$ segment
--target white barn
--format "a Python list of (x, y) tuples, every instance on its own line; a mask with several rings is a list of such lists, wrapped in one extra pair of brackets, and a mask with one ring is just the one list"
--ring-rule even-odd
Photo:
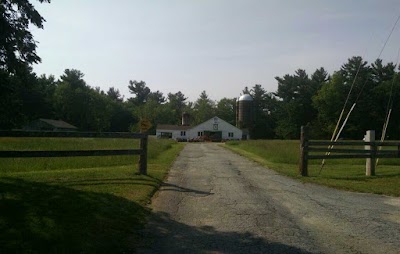
[(220, 118), (216, 116), (198, 125), (193, 127), (189, 126), (165, 125), (158, 125), (156, 129), (156, 136), (160, 138), (171, 138), (177, 140), (194, 140), (206, 137), (212, 140), (238, 140), (242, 138), (243, 131), (238, 128), (232, 125)]

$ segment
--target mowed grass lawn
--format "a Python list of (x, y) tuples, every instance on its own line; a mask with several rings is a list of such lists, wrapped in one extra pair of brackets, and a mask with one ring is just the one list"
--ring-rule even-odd
[[(140, 237), (140, 230), (144, 227), (149, 210), (145, 206), (159, 186), (183, 145), (173, 141), (153, 139), (149, 138), (148, 176), (138, 175), (138, 156), (73, 157), (69, 158), (0, 158), (0, 253), (119, 253), (132, 252), (146, 240)], [(0, 150), (59, 150), (116, 149), (139, 148), (139, 140), (125, 139), (56, 138), (0, 138)]]
[(230, 149), (284, 175), (292, 177), (305, 182), (310, 182), (352, 191), (374, 193), (395, 196), (400, 196), (400, 159), (380, 159), (378, 167), (376, 169), (376, 176), (369, 177), (365, 176), (365, 159), (336, 159), (326, 160), (325, 166), (320, 172), (321, 160), (309, 160), (309, 168), (308, 166), (309, 177), (301, 177), (298, 172), (299, 150), (299, 141), (291, 140), (255, 140), (253, 141), (233, 141), (225, 143), (225, 147)]

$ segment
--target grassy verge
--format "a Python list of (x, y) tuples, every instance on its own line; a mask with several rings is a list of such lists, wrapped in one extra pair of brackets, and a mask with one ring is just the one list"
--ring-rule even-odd
[(365, 160), (360, 159), (338, 160), (328, 160), (320, 174), (320, 160), (316, 160), (310, 161), (309, 170), (309, 177), (299, 177), (298, 172), (299, 146), (299, 141), (266, 140), (259, 140), (255, 141), (227, 142), (225, 147), (233, 151), (251, 159), (284, 175), (292, 177), (304, 182), (310, 182), (352, 191), (372, 193), (396, 196), (400, 196), (400, 164), (400, 160), (390, 159), (381, 159), (376, 171), (376, 176), (370, 177), (365, 176)]
[[(148, 176), (137, 175), (137, 156), (116, 156), (77, 158), (54, 158), (0, 159), (0, 253), (113, 253), (132, 252), (141, 243), (140, 232), (144, 225), (146, 216), (149, 212), (145, 206), (164, 178), (183, 145), (167, 140), (149, 139), (149, 155)], [(59, 149), (60, 144), (64, 149), (121, 149), (138, 145), (129, 140), (117, 140), (51, 139), (46, 141), (26, 139), (0, 139), (0, 149), (18, 149), (22, 147), (32, 149)]]

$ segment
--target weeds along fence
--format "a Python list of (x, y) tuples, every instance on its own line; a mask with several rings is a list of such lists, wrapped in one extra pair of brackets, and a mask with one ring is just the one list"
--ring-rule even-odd
[[(367, 131), (363, 141), (319, 141), (309, 140), (308, 129), (302, 125), (301, 129), (300, 150), (299, 173), (303, 176), (308, 176), (308, 160), (316, 159), (320, 159), (324, 160), (329, 159), (343, 159), (366, 158), (366, 176), (375, 176), (375, 169), (378, 158), (400, 158), (400, 142), (387, 142), (375, 141), (375, 131), (371, 130)], [(381, 150), (382, 147), (393, 147), (389, 150)], [(364, 149), (356, 148), (364, 146)]]
[(140, 139), (140, 149), (100, 150), (74, 150), (40, 151), (0, 151), (0, 157), (6, 158), (39, 157), (64, 157), (87, 156), (97, 156), (120, 155), (140, 155), (139, 164), (139, 174), (147, 175), (148, 134), (144, 133), (133, 133), (111, 132), (105, 132), (101, 133), (93, 132), (66, 132), (44, 131), (0, 131), (0, 137), (14, 137), (21, 138), (25, 137), (46, 138), (111, 138), (115, 139), (124, 138)]

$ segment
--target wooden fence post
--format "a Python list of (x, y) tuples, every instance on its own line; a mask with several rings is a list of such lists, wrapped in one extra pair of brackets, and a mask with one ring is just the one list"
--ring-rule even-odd
[(140, 148), (142, 151), (140, 155), (139, 162), (139, 173), (145, 175), (147, 175), (147, 152), (148, 140), (148, 136), (146, 133), (146, 136), (141, 138), (140, 143)]
[(299, 168), (299, 172), (301, 176), (308, 176), (308, 163), (307, 159), (308, 151), (308, 129), (306, 126), (302, 126), (301, 128), (300, 147), (300, 157)]
[(366, 161), (366, 176), (373, 176), (375, 175), (376, 155), (375, 135), (375, 131), (373, 130), (368, 130), (366, 133), (365, 138), (365, 142), (370, 142), (373, 144), (369, 145), (365, 145), (365, 150), (369, 150), (370, 152), (370, 158), (367, 158)]

